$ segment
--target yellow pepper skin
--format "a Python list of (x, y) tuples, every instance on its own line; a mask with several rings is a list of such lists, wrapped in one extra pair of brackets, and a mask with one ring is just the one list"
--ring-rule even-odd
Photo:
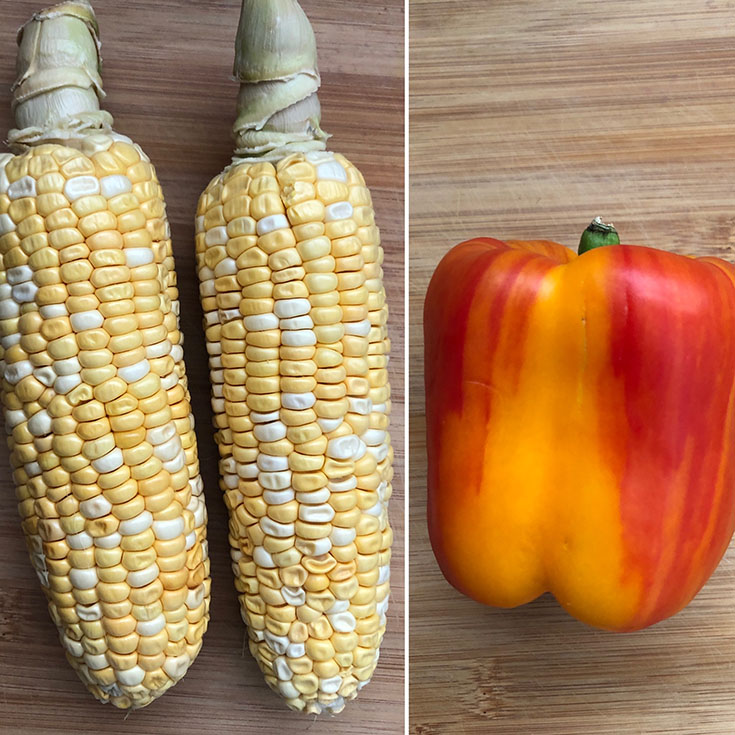
[(424, 313), (428, 457), (428, 520), (434, 553), (446, 578), (462, 592), (486, 604), (508, 608), (524, 604), (549, 590), (569, 613), (588, 624), (615, 631), (635, 631), (675, 614), (693, 598), (717, 566), (732, 536), (735, 522), (735, 267), (715, 258), (695, 259), (645, 247), (623, 245), (597, 248), (580, 256), (556, 243), (473, 239), (454, 248), (441, 261), (429, 285)]

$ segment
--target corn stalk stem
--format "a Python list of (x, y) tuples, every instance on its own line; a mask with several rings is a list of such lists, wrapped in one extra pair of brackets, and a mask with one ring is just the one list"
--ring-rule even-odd
[(12, 108), (17, 128), (9, 132), (8, 140), (13, 150), (21, 151), (30, 145), (46, 142), (67, 140), (90, 132), (112, 129), (112, 116), (100, 108), (100, 101), (104, 96), (100, 74), (101, 66), (99, 30), (92, 6), (85, 0), (70, 0), (50, 7), (33, 15), (18, 32), (18, 76), (12, 88), (13, 95)]
[(234, 75), (241, 84), (237, 104), (237, 118), (233, 126), (236, 147), (234, 161), (276, 161), (295, 151), (325, 150), (328, 135), (319, 127), (321, 114), (317, 91), (321, 83), (317, 65), (316, 43), (312, 27), (297, 0), (243, 0), (237, 36)]

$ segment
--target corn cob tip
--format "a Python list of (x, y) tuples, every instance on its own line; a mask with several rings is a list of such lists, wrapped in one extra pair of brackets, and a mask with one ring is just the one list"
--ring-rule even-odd
[(11, 89), (13, 94), (12, 107), (17, 127), (8, 134), (12, 150), (20, 152), (33, 143), (64, 140), (89, 130), (111, 130), (112, 118), (107, 112), (100, 110), (100, 100), (105, 96), (102, 85), (99, 29), (93, 8), (87, 0), (74, 0), (54, 5), (36, 13), (20, 28), (17, 38), (19, 48), (17, 64), (18, 76)]
[(309, 20), (296, 0), (243, 0), (237, 35), (234, 74), (241, 85), (238, 101), (238, 115), (233, 127), (237, 160), (275, 162), (295, 151), (324, 150), (328, 136), (320, 127), (321, 112), (317, 94), (320, 78), (317, 66), (316, 41)]

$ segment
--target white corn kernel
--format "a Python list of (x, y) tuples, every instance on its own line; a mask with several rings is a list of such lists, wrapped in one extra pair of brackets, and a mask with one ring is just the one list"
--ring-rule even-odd
[(64, 189), (64, 194), (69, 201), (73, 202), (84, 196), (96, 195), (100, 193), (100, 182), (95, 176), (76, 176), (67, 180)]

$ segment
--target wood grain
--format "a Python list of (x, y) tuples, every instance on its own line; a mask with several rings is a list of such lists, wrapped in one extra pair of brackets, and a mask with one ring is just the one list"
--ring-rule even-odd
[[(336, 718), (318, 720), (288, 711), (266, 687), (256, 665), (243, 646), (244, 627), (240, 619), (227, 550), (226, 511), (217, 486), (216, 452), (210, 427), (209, 388), (194, 259), (193, 221), (198, 196), (210, 179), (228, 163), (232, 147), (229, 129), (234, 116), (237, 87), (230, 79), (239, 6), (238, 0), (201, 0), (197, 2), (96, 0), (95, 6), (102, 33), (106, 106), (115, 116), (116, 128), (138, 141), (154, 162), (167, 199), (181, 296), (181, 319), (208, 511), (213, 584), (210, 625), (201, 654), (183, 681), (150, 707), (131, 714), (100, 705), (87, 692), (65, 660), (22, 541), (6, 451), (0, 452), (0, 559), (0, 732), (33, 733), (223, 733), (366, 732), (403, 733), (404, 712), (403, 573), (404, 542), (403, 468), (403, 3), (399, 0), (368, 0), (354, 7), (334, 0), (303, 0), (302, 4), (313, 23), (319, 44), (324, 128), (334, 135), (330, 146), (357, 164), (371, 188), (386, 255), (384, 264), (391, 311), (393, 413), (392, 432), (397, 469), (390, 514), (396, 537), (392, 567), (392, 599), (380, 663), (370, 686)], [(14, 77), (17, 27), (42, 5), (26, 0), (2, 3), (3, 21), (0, 31), (0, 131), (11, 127), (9, 87)]]
[(692, 604), (676, 617), (637, 634), (617, 635), (588, 629), (565, 614), (549, 596), (512, 612), (490, 609), (463, 597), (445, 582), (430, 551), (425, 522), (425, 467), (421, 311), (427, 283), (440, 257), (453, 245), (476, 235), (523, 239), (548, 238), (573, 246), (594, 214), (615, 222), (624, 241), (695, 254), (715, 254), (735, 261), (733, 174), (735, 155), (735, 3), (716, 0), (681, 3), (670, 0), (622, 1), (467, 0), (411, 0), (410, 201), (410, 461), (411, 731), (414, 735), (479, 734), (519, 735), (658, 734), (696, 735), (735, 732), (735, 549), (731, 548), (715, 574)]

